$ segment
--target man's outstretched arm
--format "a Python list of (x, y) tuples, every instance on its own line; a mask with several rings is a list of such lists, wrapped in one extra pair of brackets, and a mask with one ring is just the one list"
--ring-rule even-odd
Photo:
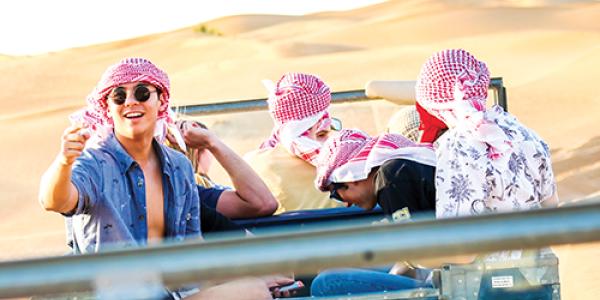
[(81, 154), (90, 135), (83, 130), (78, 126), (71, 126), (64, 131), (62, 138), (61, 151), (42, 177), (40, 185), (39, 200), (43, 207), (47, 210), (62, 213), (67, 213), (73, 211), (77, 205), (78, 197), (78, 192), (71, 180), (72, 170), (72, 166), (75, 161)]

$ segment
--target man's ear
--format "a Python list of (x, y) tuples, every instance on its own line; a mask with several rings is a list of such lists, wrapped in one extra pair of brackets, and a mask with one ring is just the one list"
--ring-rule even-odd
[(159, 97), (159, 101), (160, 105), (159, 110), (160, 112), (167, 111), (168, 107), (168, 103), (165, 99), (164, 93), (161, 93)]
[(107, 102), (106, 107), (106, 114), (109, 119), (112, 118), (111, 115), (111, 107)]

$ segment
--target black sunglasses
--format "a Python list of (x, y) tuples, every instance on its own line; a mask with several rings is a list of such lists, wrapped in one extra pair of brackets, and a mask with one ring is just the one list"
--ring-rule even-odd
[[(137, 85), (134, 89), (134, 98), (139, 102), (145, 102), (150, 98), (151, 94), (155, 92), (160, 93), (158, 89), (152, 92), (147, 86), (143, 85)], [(127, 90), (123, 87), (117, 87), (110, 93), (108, 97), (114, 104), (119, 105), (124, 104), (127, 98)]]
[(335, 118), (331, 118), (331, 127), (330, 125), (331, 130), (338, 131), (340, 131), (342, 128), (342, 121), (339, 119)]
[(338, 192), (338, 189), (342, 189), (347, 188), (347, 187), (346, 183), (332, 183), (332, 188), (330, 191), (330, 198), (340, 202), (344, 202), (341, 196)]

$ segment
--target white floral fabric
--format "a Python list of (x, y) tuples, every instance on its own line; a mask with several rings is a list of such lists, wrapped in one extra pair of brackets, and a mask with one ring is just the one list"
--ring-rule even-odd
[(541, 207), (541, 203), (552, 196), (556, 188), (548, 147), (536, 133), (522, 125), (515, 117), (505, 112), (497, 105), (484, 112), (484, 118), (497, 124), (507, 137), (511, 145), (510, 150), (499, 158), (489, 159), (489, 144), (479, 141), (476, 136), (458, 128), (451, 128), (434, 143), (438, 164), (436, 171), (436, 217), (443, 218), (532, 209)]

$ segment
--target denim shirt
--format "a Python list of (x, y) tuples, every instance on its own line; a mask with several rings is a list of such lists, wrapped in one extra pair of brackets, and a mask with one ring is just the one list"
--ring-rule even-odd
[[(87, 148), (74, 164), (71, 179), (79, 193), (78, 204), (72, 215), (72, 227), (73, 249), (75, 253), (88, 253), (100, 251), (117, 246), (146, 246), (148, 233), (145, 188), (145, 179), (141, 167), (125, 150), (113, 134), (95, 146)], [(165, 239), (180, 240), (191, 237), (200, 237), (200, 217), (199, 198), (191, 164), (184, 155), (153, 140), (153, 148), (156, 152), (160, 162), (162, 174), (164, 206)]]

